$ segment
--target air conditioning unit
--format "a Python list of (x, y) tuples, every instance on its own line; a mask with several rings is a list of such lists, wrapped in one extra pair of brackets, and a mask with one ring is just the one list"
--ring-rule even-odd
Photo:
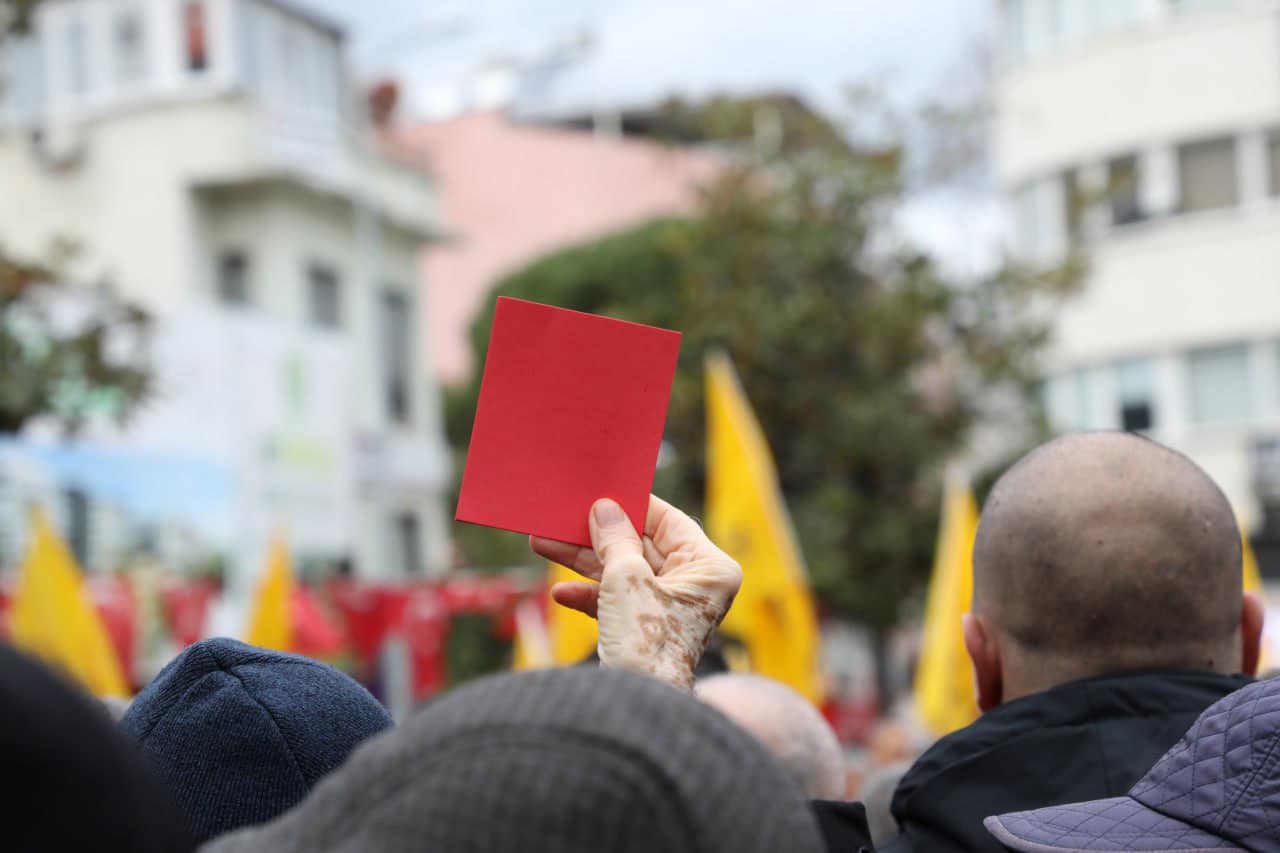
[(29, 142), (34, 158), (45, 168), (54, 172), (65, 172), (73, 170), (80, 165), (87, 153), (87, 132), (82, 122), (66, 121), (48, 121), (30, 131)]

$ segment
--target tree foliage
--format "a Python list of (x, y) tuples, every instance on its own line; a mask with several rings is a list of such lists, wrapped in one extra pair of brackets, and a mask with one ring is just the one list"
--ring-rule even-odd
[[(930, 566), (943, 475), (995, 401), (1033, 402), (1038, 352), (1047, 340), (1049, 308), (1073, 289), (1081, 271), (1075, 263), (1051, 270), (1031, 270), (1009, 263), (978, 281), (953, 280), (893, 227), (904, 197), (904, 146), (897, 140), (833, 145), (807, 123), (808, 136), (781, 146), (766, 163), (737, 157), (705, 191), (695, 217), (655, 222), (553, 255), (507, 277), (497, 293), (681, 330), (684, 337), (665, 435), (674, 462), (659, 471), (656, 489), (697, 511), (704, 488), (703, 355), (714, 346), (729, 352), (774, 452), (782, 486), (819, 598), (829, 610), (884, 630), (900, 619), (902, 603), (918, 592)], [(448, 396), (448, 429), (455, 447), (466, 447), (479, 385), (478, 377)], [(485, 562), (497, 532), (471, 530), (464, 545), (472, 562)], [(474, 324), (473, 345), (482, 362), (492, 317), (492, 306)], [(515, 542), (501, 547), (504, 562), (515, 558)]]
[(26, 262), (9, 257), (0, 248), (0, 359), (5, 379), (0, 385), (0, 434), (16, 433), (29, 422), (42, 417), (52, 418), (72, 433), (93, 417), (107, 417), (123, 422), (146, 397), (153, 381), (148, 358), (150, 318), (144, 310), (118, 298), (106, 284), (72, 285), (56, 272), (56, 266)]
[[(151, 325), (145, 310), (117, 297), (105, 283), (72, 286), (63, 269), (74, 253), (67, 242), (56, 246), (48, 263), (8, 255), (0, 245), (0, 365), (4, 369), (0, 389), (0, 434), (16, 433), (29, 422), (42, 417), (52, 418), (73, 432), (90, 418), (101, 415), (124, 420), (148, 394), (152, 381), (146, 350)], [(8, 37), (27, 31), (39, 0), (0, 0), (0, 49)], [(6, 83), (0, 74), (0, 89)]]

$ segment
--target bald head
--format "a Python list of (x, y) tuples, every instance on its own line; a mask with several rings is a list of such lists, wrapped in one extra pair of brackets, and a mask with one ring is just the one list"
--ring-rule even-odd
[(1132, 434), (1102, 432), (1070, 435), (1044, 445), (1025, 457), (999, 480), (984, 507), (974, 549), (974, 612), (994, 629), (1024, 665), (1052, 683), (1111, 672), (1157, 668), (1238, 669), (1242, 593), (1241, 542), (1233, 512), (1223, 493), (1201, 469), (1179, 453)]
[(786, 685), (761, 676), (746, 674), (723, 674), (699, 680), (694, 687), (699, 699), (718, 710), (760, 741), (798, 781), (807, 795), (814, 799), (845, 799), (846, 781), (843, 758), (837, 739), (824, 718), (804, 697)]

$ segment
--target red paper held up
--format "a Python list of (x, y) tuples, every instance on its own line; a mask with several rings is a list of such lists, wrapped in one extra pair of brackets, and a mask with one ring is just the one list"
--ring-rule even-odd
[(621, 505), (638, 531), (642, 532), (681, 339), (677, 332), (500, 296), (497, 304), (455, 519), (590, 546), (587, 515), (595, 500), (609, 496)]

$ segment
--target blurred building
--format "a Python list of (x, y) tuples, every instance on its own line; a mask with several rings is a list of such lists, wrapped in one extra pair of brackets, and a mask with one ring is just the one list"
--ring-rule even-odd
[(1003, 60), (997, 80), (995, 130), (999, 179), (1012, 202), (1019, 250), (1030, 258), (1052, 261), (1078, 240), (1091, 264), (1086, 289), (1058, 318), (1046, 389), (1050, 418), (1059, 429), (1120, 428), (1142, 431), (1191, 455), (1211, 473), (1255, 530), (1280, 493), (1280, 468), (1268, 464), (1280, 426), (1280, 4), (1272, 0), (1006, 0), (1000, 3)]
[(481, 96), (463, 102), (474, 106), (453, 117), (391, 129), (389, 145), (419, 159), (440, 181), (444, 214), (461, 239), (425, 253), (422, 266), (428, 296), (429, 362), (436, 376), (445, 383), (467, 379), (473, 370), (469, 328), (499, 279), (548, 254), (657, 217), (691, 212), (699, 186), (715, 175), (718, 159), (706, 150), (664, 144), (627, 131), (619, 115), (594, 126), (585, 120), (553, 120), (531, 116), (516, 117), (511, 101), (518, 93), (513, 69), (499, 68), (484, 76)]
[(343, 32), (332, 23), (283, 0), (65, 0), (41, 4), (32, 33), (0, 49), (0, 243), (23, 256), (37, 256), (58, 236), (79, 243), (78, 276), (103, 277), (156, 315), (159, 393), (143, 415), (123, 433), (103, 431), (90, 437), (103, 447), (205, 456), (230, 470), (235, 486), (229, 506), (231, 558), (244, 577), (257, 571), (273, 530), (283, 530), (297, 556), (353, 561), (361, 574), (389, 577), (444, 566), (448, 549), (442, 494), (449, 476), (435, 391), (425, 374), (419, 330), (420, 253), (440, 233), (435, 185), (422, 173), (376, 148), (346, 64)]

